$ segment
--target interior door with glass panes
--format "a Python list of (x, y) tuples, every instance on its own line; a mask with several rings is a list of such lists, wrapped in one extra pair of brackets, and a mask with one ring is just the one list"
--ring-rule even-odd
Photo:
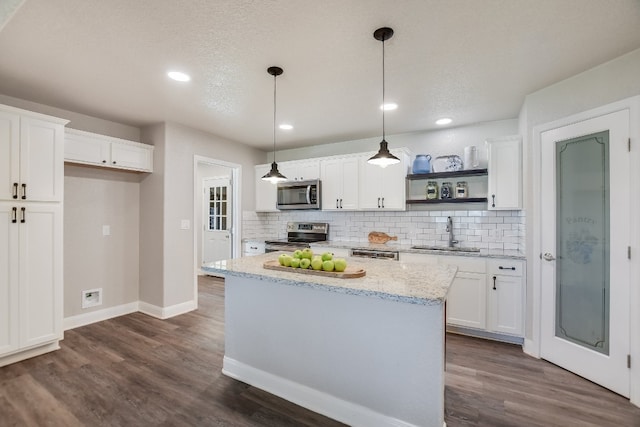
[(203, 263), (228, 259), (232, 258), (232, 240), (231, 236), (232, 224), (232, 203), (231, 199), (232, 195), (230, 179), (226, 177), (222, 178), (207, 178), (203, 180), (204, 196), (204, 212), (203, 216), (204, 222), (203, 241)]

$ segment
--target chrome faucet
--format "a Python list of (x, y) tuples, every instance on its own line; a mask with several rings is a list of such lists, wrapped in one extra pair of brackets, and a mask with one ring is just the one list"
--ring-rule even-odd
[(447, 223), (446, 230), (449, 234), (448, 245), (448, 247), (454, 247), (455, 243), (456, 244), (460, 242), (458, 240), (454, 240), (453, 229), (453, 224), (451, 216), (447, 217)]

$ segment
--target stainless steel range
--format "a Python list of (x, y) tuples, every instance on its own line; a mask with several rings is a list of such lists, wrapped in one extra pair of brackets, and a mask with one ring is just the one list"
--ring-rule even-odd
[(310, 247), (310, 243), (328, 240), (329, 230), (329, 223), (287, 222), (287, 240), (281, 240), (265, 241), (265, 252), (286, 251), (291, 251)]

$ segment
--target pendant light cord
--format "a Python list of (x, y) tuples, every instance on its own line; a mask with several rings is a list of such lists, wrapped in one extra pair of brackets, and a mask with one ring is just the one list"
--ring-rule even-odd
[(274, 106), (273, 111), (273, 151), (273, 161), (275, 164), (276, 160), (276, 83), (277, 76), (274, 73), (274, 93), (273, 102)]
[(382, 84), (382, 98), (383, 102), (382, 107), (382, 128), (383, 140), (385, 140), (385, 40), (383, 36), (382, 45), (382, 75), (383, 79)]

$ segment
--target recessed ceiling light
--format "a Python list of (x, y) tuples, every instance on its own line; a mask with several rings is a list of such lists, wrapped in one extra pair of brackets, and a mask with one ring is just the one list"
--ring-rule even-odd
[(385, 103), (385, 104), (380, 106), (381, 111), (383, 109), (386, 111), (394, 110), (398, 108), (398, 105), (395, 103)]
[(185, 82), (190, 81), (191, 77), (188, 75), (184, 73), (176, 71), (171, 71), (166, 74), (170, 77), (170, 78), (176, 81), (183, 82)]
[(446, 125), (451, 123), (452, 121), (452, 119), (450, 118), (443, 118), (436, 120), (435, 124), (436, 123), (438, 125)]
[(293, 129), (293, 126), (289, 124), (280, 124), (279, 127), (280, 129), (285, 130), (289, 130)]

